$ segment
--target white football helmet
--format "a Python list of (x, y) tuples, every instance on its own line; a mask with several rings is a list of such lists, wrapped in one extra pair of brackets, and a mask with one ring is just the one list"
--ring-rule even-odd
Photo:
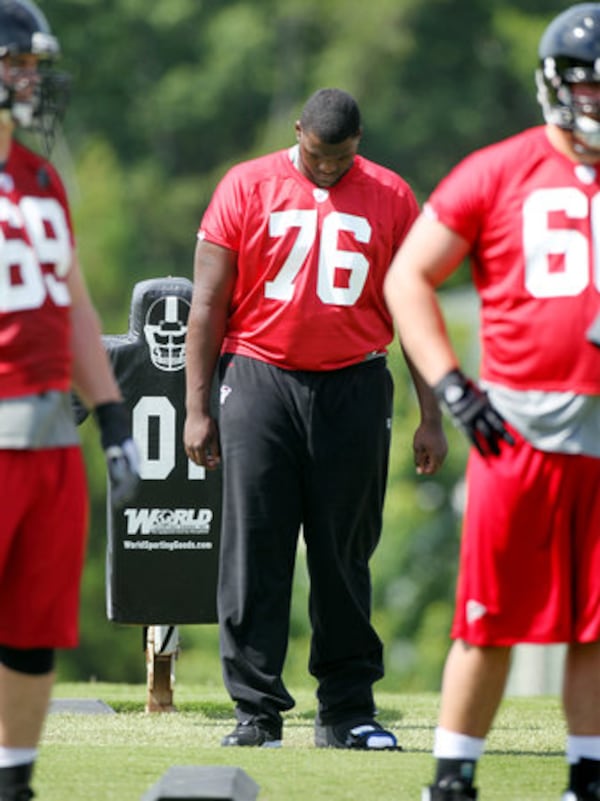
[(154, 301), (148, 309), (143, 330), (149, 349), (150, 356), (153, 363), (158, 369), (171, 372), (183, 369), (185, 365), (187, 323), (191, 304), (183, 297), (176, 295), (165, 295)]

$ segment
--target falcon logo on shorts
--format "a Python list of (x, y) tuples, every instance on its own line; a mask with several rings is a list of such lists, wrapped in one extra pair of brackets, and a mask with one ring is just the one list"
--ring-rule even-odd
[(220, 388), (220, 405), (223, 406), (227, 398), (232, 391), (231, 387), (223, 383)]
[(467, 621), (469, 624), (473, 623), (483, 617), (488, 611), (486, 606), (475, 600), (471, 599), (467, 601), (466, 608), (466, 613)]

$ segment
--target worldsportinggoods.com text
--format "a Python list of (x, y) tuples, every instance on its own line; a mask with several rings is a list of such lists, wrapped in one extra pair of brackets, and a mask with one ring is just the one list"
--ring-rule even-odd
[(154, 541), (146, 540), (123, 540), (123, 547), (127, 550), (146, 550), (150, 551), (161, 550), (175, 551), (176, 550), (199, 550), (197, 549), (209, 550), (213, 548), (213, 542), (188, 540), (184, 541), (176, 540), (158, 540)]

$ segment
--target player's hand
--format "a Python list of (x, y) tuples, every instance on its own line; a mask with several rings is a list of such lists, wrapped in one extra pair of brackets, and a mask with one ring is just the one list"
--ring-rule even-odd
[(218, 426), (215, 420), (208, 414), (192, 413), (188, 411), (184, 425), (184, 448), (189, 459), (196, 464), (212, 471), (221, 465), (221, 456)]
[(501, 439), (513, 446), (515, 440), (505, 426), (505, 421), (491, 404), (486, 393), (458, 369), (454, 369), (447, 374), (433, 387), (436, 397), (447, 409), (456, 426), (465, 433), (481, 455), (499, 455)]
[(129, 417), (124, 405), (119, 402), (107, 402), (95, 407), (94, 412), (100, 428), (102, 445), (105, 455), (111, 490), (111, 499), (113, 506), (120, 507), (132, 500), (138, 489), (140, 480), (137, 449), (131, 435)]
[(422, 420), (413, 437), (413, 456), (417, 475), (433, 475), (443, 464), (447, 454), (448, 446), (441, 420)]

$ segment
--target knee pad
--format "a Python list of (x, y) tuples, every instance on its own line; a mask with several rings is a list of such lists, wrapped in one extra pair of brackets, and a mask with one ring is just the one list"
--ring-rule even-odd
[(21, 673), (32, 675), (41, 675), (49, 673), (53, 670), (55, 653), (54, 649), (48, 648), (23, 649), (0, 645), (0, 663), (8, 668)]

